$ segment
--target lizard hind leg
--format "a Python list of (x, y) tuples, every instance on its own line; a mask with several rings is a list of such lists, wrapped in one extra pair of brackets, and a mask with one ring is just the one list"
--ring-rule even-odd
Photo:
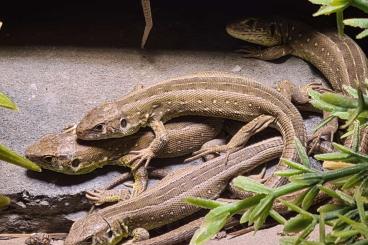
[(251, 136), (261, 131), (269, 126), (275, 119), (273, 116), (266, 115), (262, 115), (257, 117), (242, 127), (240, 129), (231, 139), (228, 144), (224, 145), (210, 146), (211, 147), (201, 149), (193, 153), (194, 156), (189, 158), (184, 161), (188, 162), (210, 154), (216, 153), (217, 154), (221, 153), (226, 152), (227, 156), (231, 153), (238, 150), (245, 145)]

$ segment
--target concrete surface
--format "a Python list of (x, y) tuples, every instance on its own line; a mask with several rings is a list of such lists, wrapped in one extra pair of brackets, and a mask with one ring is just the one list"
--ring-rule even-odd
[[(143, 52), (139, 50), (123, 49), (100, 49), (60, 48), (56, 49), (41, 47), (30, 48), (0, 48), (0, 66), (1, 80), (0, 89), (10, 96), (19, 105), (20, 113), (6, 110), (0, 110), (1, 123), (0, 134), (1, 142), (19, 152), (23, 152), (27, 145), (46, 133), (59, 131), (67, 125), (78, 121), (86, 111), (106, 100), (111, 100), (127, 93), (137, 84), (149, 85), (167, 78), (203, 71), (211, 71), (215, 70), (229, 72), (235, 71), (239, 74), (246, 75), (271, 86), (278, 80), (287, 79), (300, 83), (308, 82), (318, 77), (305, 62), (295, 58), (290, 58), (279, 64), (250, 59), (242, 59), (238, 54), (213, 52), (165, 51)], [(76, 193), (80, 191), (97, 187), (104, 184), (119, 173), (113, 171), (101, 171), (97, 174), (92, 174), (87, 176), (72, 176), (70, 184), (62, 184), (58, 178), (64, 179), (64, 175), (53, 175), (49, 178), (45, 178), (44, 174), (30, 173), (13, 165), (3, 164), (0, 169), (3, 180), (0, 184), (0, 189), (6, 194), (18, 193), (26, 189), (31, 195), (59, 195), (67, 193)]]
[[(145, 51), (138, 49), (140, 36), (143, 29), (143, 22), (138, 1), (119, 1), (123, 6), (118, 6), (114, 3), (102, 6), (99, 2), (69, 6), (65, 4), (43, 7), (39, 3), (6, 5), (2, 7), (4, 26), (0, 33), (0, 89), (12, 98), (19, 105), (20, 113), (0, 109), (0, 142), (23, 154), (28, 145), (44, 134), (59, 131), (69, 124), (77, 122), (86, 111), (106, 100), (111, 100), (126, 94), (137, 84), (149, 85), (167, 78), (203, 71), (224, 71), (249, 76), (271, 86), (278, 80), (288, 79), (300, 84), (319, 78), (318, 73), (304, 61), (294, 58), (281, 59), (276, 62), (267, 62), (251, 59), (245, 59), (231, 50), (238, 48), (241, 43), (227, 36), (223, 29), (226, 22), (245, 15), (266, 14), (264, 6), (256, 7), (243, 1), (234, 1), (233, 5), (213, 3), (210, 5), (196, 1), (181, 1), (182, 5), (176, 8), (164, 1), (157, 0), (153, 6), (155, 21), (155, 25)], [(0, 191), (12, 197), (12, 206), (0, 214), (0, 233), (9, 232), (33, 232), (37, 231), (66, 232), (72, 221), (82, 214), (73, 212), (89, 209), (89, 205), (80, 192), (106, 185), (123, 170), (111, 167), (107, 167), (84, 176), (67, 176), (49, 172), (33, 173), (12, 165), (0, 162)], [(253, 237), (248, 235), (238, 239), (250, 239), (251, 244), (262, 242), (266, 244), (277, 244), (276, 232), (265, 232)], [(309, 4), (301, 4), (296, 9), (306, 12), (306, 6), (311, 11), (304, 14), (310, 17), (313, 6)], [(319, 119), (314, 117), (308, 117), (306, 123), (310, 131)], [(270, 3), (267, 11), (273, 14), (277, 5), (279, 10), (284, 8), (280, 3)], [(228, 244), (231, 242), (226, 240), (212, 244)], [(287, 6), (296, 1), (284, 1)], [(237, 238), (230, 241), (236, 245)]]

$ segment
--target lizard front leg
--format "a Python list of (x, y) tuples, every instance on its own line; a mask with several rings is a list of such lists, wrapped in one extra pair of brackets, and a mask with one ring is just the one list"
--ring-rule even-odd
[(154, 132), (155, 136), (155, 139), (150, 143), (149, 147), (146, 148), (138, 151), (130, 151), (129, 154), (135, 154), (136, 156), (130, 159), (131, 160), (127, 163), (130, 164), (138, 160), (134, 165), (132, 168), (133, 170), (139, 168), (144, 162), (144, 167), (147, 167), (151, 160), (158, 155), (158, 154), (168, 142), (168, 135), (164, 125), (161, 121), (155, 120), (151, 122), (150, 122), (149, 126), (151, 127)]
[(186, 162), (194, 160), (206, 155), (215, 153), (218, 154), (222, 152), (226, 152), (229, 154), (239, 149), (246, 144), (250, 137), (266, 128), (276, 119), (272, 116), (266, 115), (261, 115), (254, 119), (250, 122), (243, 126), (231, 139), (228, 144), (225, 145), (211, 146), (207, 148), (200, 149), (200, 150), (193, 153), (194, 156), (185, 160)]
[(263, 49), (250, 48), (242, 49), (237, 50), (237, 52), (242, 53), (244, 58), (255, 58), (263, 60), (272, 60), (277, 59), (290, 54), (294, 51), (293, 50), (292, 48), (286, 45), (282, 45), (284, 46), (276, 46)]
[[(297, 86), (293, 83), (287, 80), (283, 80), (278, 83), (276, 88), (280, 93), (289, 98), (292, 102), (296, 104), (300, 110), (307, 111), (312, 111), (314, 110), (305, 106), (311, 106), (309, 103), (309, 91), (313, 90), (317, 91), (321, 93), (326, 92), (331, 92), (331, 90), (325, 87), (319, 82), (312, 82), (302, 86)], [(323, 139), (326, 140), (332, 141), (334, 135), (338, 129), (338, 122), (337, 118), (332, 118), (332, 120), (322, 127), (314, 132), (312, 136), (309, 137), (308, 142), (309, 154), (318, 150), (316, 149), (324, 149), (319, 146)], [(326, 119), (329, 117), (329, 113), (323, 111), (323, 118)]]

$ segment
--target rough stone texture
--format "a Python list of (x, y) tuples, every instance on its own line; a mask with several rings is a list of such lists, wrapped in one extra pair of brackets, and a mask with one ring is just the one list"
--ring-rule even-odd
[[(0, 89), (12, 98), (19, 105), (20, 113), (0, 109), (0, 142), (22, 153), (29, 144), (46, 133), (59, 131), (66, 125), (77, 122), (87, 110), (106, 100), (111, 100), (126, 94), (137, 84), (149, 85), (168, 78), (201, 71), (224, 71), (249, 76), (271, 86), (278, 80), (288, 79), (300, 84), (308, 82), (319, 77), (318, 73), (304, 61), (294, 58), (282, 59), (276, 62), (267, 62), (251, 59), (244, 59), (238, 54), (231, 52), (242, 43), (232, 39), (225, 34), (223, 28), (226, 22), (241, 16), (261, 13), (273, 12), (276, 5), (279, 10), (285, 7), (271, 2), (266, 10), (263, 5), (257, 7), (241, 1), (234, 1), (233, 5), (213, 3), (209, 6), (204, 2), (192, 1), (181, 1), (182, 5), (177, 8), (167, 2), (156, 0), (153, 6), (155, 18), (155, 25), (146, 50), (140, 50), (138, 46), (143, 26), (143, 22), (138, 1), (120, 1), (121, 6), (114, 3), (108, 6), (96, 3), (73, 5), (66, 4), (56, 7), (49, 6), (42, 9), (39, 3), (26, 4), (2, 7), (4, 26), (0, 34)], [(13, 203), (0, 217), (0, 232), (28, 232), (39, 231), (58, 232), (67, 231), (71, 222), (82, 214), (74, 212), (88, 209), (89, 205), (83, 197), (82, 191), (104, 186), (121, 173), (121, 169), (107, 167), (84, 176), (66, 176), (46, 171), (42, 173), (32, 173), (15, 166), (0, 162), (0, 191), (12, 197)], [(309, 130), (320, 119), (308, 116), (307, 126)], [(303, 3), (294, 8), (304, 11), (312, 5)], [(296, 1), (284, 1), (286, 6)], [(305, 15), (311, 16), (311, 11)]]

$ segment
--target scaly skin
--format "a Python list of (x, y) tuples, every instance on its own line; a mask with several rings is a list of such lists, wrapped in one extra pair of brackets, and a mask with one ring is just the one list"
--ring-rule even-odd
[[(139, 128), (149, 126), (154, 130), (156, 137), (149, 147), (139, 152), (134, 152), (140, 160), (139, 164), (146, 160), (146, 164), (158, 153), (168, 139), (165, 128), (162, 123), (172, 118), (187, 115), (195, 115), (219, 117), (248, 122), (230, 141), (226, 147), (215, 147), (206, 151), (201, 151), (200, 154), (208, 154), (212, 152), (231, 151), (239, 149), (247, 140), (250, 136), (271, 124), (279, 129), (285, 140), (285, 147), (282, 157), (293, 160), (298, 160), (293, 138), (298, 137), (304, 145), (306, 135), (305, 128), (300, 114), (293, 104), (282, 95), (273, 89), (247, 78), (221, 73), (204, 73), (172, 79), (138, 91), (114, 102), (104, 104), (90, 111), (77, 126), (77, 134), (79, 138), (87, 140), (122, 137), (134, 134)], [(284, 180), (272, 175), (265, 183), (270, 186), (277, 186), (282, 184)], [(282, 169), (287, 168), (279, 163), (278, 168)]]
[[(361, 88), (364, 92), (368, 85), (368, 72), (367, 59), (364, 53), (355, 41), (345, 35), (340, 38), (337, 33), (333, 31), (319, 32), (306, 25), (299, 22), (280, 18), (261, 19), (255, 18), (247, 18), (243, 20), (235, 23), (229, 24), (226, 28), (227, 33), (232, 36), (238, 39), (268, 47), (263, 50), (245, 50), (245, 57), (251, 57), (266, 60), (273, 60), (290, 54), (303, 59), (314, 65), (328, 80), (331, 84), (334, 90), (338, 92), (346, 93), (343, 89), (344, 85)], [(319, 138), (323, 135), (328, 136), (332, 135), (338, 128), (337, 119), (325, 126), (315, 133), (314, 138)], [(300, 102), (301, 100), (295, 97), (307, 97), (306, 93), (302, 96), (294, 96), (293, 98)], [(362, 134), (363, 141), (368, 138), (368, 134)], [(352, 143), (350, 139), (344, 143), (348, 146)], [(293, 95), (301, 95), (296, 90)], [(361, 149), (365, 149), (365, 145), (362, 145)]]
[[(74, 127), (66, 129), (60, 133), (45, 135), (26, 149), (26, 157), (37, 163), (43, 168), (62, 173), (72, 175), (77, 175), (89, 173), (108, 164), (114, 164), (122, 165), (117, 160), (123, 157), (133, 150), (137, 150), (145, 148), (151, 143), (154, 138), (153, 132), (145, 130), (124, 138), (113, 139), (98, 141), (85, 141), (77, 140), (77, 136)], [(172, 158), (187, 155), (201, 148), (203, 144), (215, 138), (220, 132), (223, 126), (223, 120), (216, 118), (192, 117), (183, 117), (170, 121), (165, 125), (168, 130), (170, 140), (162, 152), (157, 156), (160, 158)]]
[[(174, 222), (197, 212), (200, 208), (188, 204), (184, 202), (184, 198), (189, 196), (213, 199), (217, 198), (226, 187), (228, 183), (232, 178), (251, 170), (260, 165), (268, 161), (279, 157), (283, 149), (283, 144), (281, 138), (277, 137), (247, 147), (228, 156), (221, 156), (209, 161), (196, 166), (188, 167), (178, 170), (164, 178), (159, 184), (145, 192), (140, 196), (127, 200), (97, 211), (74, 223), (65, 241), (65, 245), (74, 245), (83, 244), (87, 241), (97, 244), (117, 244), (122, 240), (132, 235), (137, 228), (141, 229), (150, 230), (161, 227), (167, 224)], [(224, 161), (227, 157), (229, 161)]]
[[(82, 141), (78, 140), (75, 132), (75, 126), (60, 133), (46, 135), (27, 148), (26, 153), (26, 157), (37, 163), (43, 168), (66, 174), (77, 175), (88, 173), (107, 164), (114, 164), (127, 166), (127, 161), (131, 158), (129, 151), (143, 149), (149, 146), (154, 139), (154, 135), (152, 131), (141, 131), (136, 134), (123, 138), (98, 141)], [(211, 140), (217, 136), (221, 130), (223, 125), (223, 120), (218, 118), (188, 117), (183, 117), (169, 122), (165, 125), (168, 130), (169, 138), (168, 143), (158, 157), (163, 158), (169, 158), (187, 155), (201, 148), (203, 144)], [(136, 195), (144, 191), (147, 181), (147, 172), (138, 170), (133, 173), (135, 182), (133, 194)]]

